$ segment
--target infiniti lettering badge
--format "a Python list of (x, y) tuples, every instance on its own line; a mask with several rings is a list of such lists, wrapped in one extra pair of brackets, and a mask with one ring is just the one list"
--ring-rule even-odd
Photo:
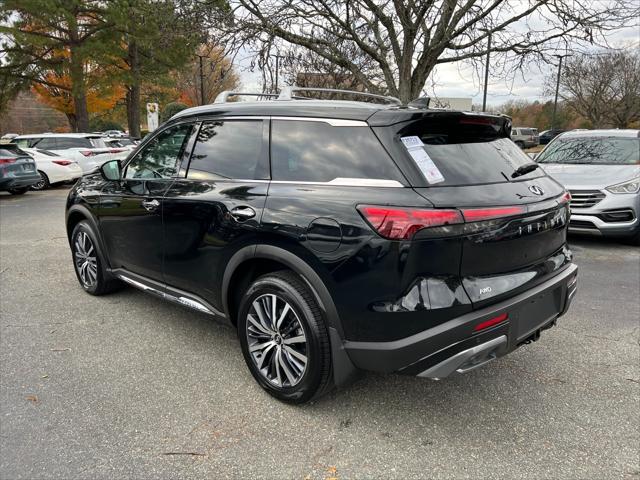
[(540, 187), (536, 185), (532, 185), (528, 187), (529, 190), (536, 195), (543, 195), (544, 193), (544, 192), (541, 187)]

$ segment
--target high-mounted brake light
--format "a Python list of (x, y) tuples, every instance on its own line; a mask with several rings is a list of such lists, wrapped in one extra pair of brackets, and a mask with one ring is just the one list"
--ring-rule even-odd
[(65, 166), (71, 165), (74, 162), (67, 160), (53, 160), (52, 163), (54, 163), (58, 165)]
[(0, 158), (0, 164), (9, 164), (14, 163), (18, 160), (15, 158)]
[(418, 231), (424, 228), (439, 227), (455, 224), (460, 224), (464, 222), (461, 214), (458, 210), (444, 209), (429, 209), (405, 208), (378, 206), (357, 206), (358, 210), (376, 231), (383, 237), (396, 240), (409, 239)]
[(508, 315), (507, 313), (503, 313), (503, 314), (483, 322), (482, 322), (474, 327), (474, 331), (480, 331), (503, 322), (507, 320), (508, 319)]
[(513, 206), (509, 207), (476, 208), (462, 209), (462, 213), (466, 222), (471, 222), (489, 220), (504, 217), (523, 214), (527, 212), (526, 207), (520, 206)]

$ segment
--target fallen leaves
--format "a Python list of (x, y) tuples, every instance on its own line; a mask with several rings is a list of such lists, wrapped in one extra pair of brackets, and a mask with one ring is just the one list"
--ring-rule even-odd
[(38, 399), (37, 395), (29, 395), (24, 398), (28, 401), (31, 401), (32, 403), (37, 404), (39, 400)]

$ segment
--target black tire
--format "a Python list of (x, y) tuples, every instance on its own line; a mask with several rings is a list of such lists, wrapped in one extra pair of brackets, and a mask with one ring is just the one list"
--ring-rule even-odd
[(29, 189), (29, 187), (25, 187), (21, 188), (16, 188), (10, 189), (8, 190), (10, 194), (15, 195), (22, 195), (26, 193)]
[[(240, 301), (238, 316), (238, 332), (243, 354), (250, 371), (260, 386), (277, 399), (290, 403), (301, 404), (316, 398), (327, 392), (331, 384), (331, 350), (328, 332), (319, 307), (313, 295), (299, 276), (290, 271), (278, 271), (258, 278), (246, 291)], [(294, 319), (304, 332), (305, 341), (303, 346), (297, 343), (296, 348), (303, 348), (307, 359), (303, 373), (295, 372), (291, 361), (300, 358), (289, 355), (291, 344), (285, 345), (292, 337), (287, 337), (282, 330), (278, 329), (277, 338), (282, 332), (281, 343), (271, 349), (272, 358), (279, 354), (280, 361), (289, 366), (286, 370), (300, 374), (299, 380), (293, 384), (286, 379), (288, 375), (282, 375), (283, 381), (279, 386), (268, 379), (270, 369), (272, 373), (274, 362), (264, 361), (269, 364), (262, 371), (258, 366), (253, 355), (249, 350), (249, 335), (247, 327), (250, 312), (256, 312), (254, 302), (259, 302), (262, 297), (277, 295), (283, 309), (275, 315), (279, 317), (284, 308), (283, 301), (290, 305), (289, 312), (294, 311)], [(300, 338), (300, 329), (288, 333)], [(264, 334), (267, 340), (261, 340), (269, 342), (268, 334)], [(282, 329), (286, 329), (284, 319)], [(272, 343), (278, 341), (272, 337)]]
[(33, 185), (31, 185), (30, 189), (33, 190), (38, 191), (48, 189), (51, 185), (47, 175), (43, 172), (42, 171), (38, 171), (39, 174), (41, 178), (41, 181)]
[[(106, 263), (103, 254), (100, 249), (95, 235), (87, 221), (82, 221), (77, 224), (72, 233), (71, 238), (71, 246), (74, 269), (78, 280), (81, 286), (87, 293), (97, 296), (104, 295), (120, 288), (122, 284), (119, 280), (111, 277), (107, 272), (105, 268)], [(86, 259), (90, 256), (94, 257), (92, 262), (80, 260)], [(93, 275), (87, 271), (90, 267)], [(95, 269), (89, 265), (91, 264), (95, 265)]]
[(518, 147), (524, 150), (525, 148), (525, 144), (523, 142), (519, 141), (515, 142)]

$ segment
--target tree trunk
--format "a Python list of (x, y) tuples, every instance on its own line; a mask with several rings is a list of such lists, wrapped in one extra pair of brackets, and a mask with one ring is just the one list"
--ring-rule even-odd
[(127, 119), (129, 135), (133, 137), (141, 137), (140, 124), (141, 119), (140, 114), (141, 88), (140, 83), (140, 68), (137, 44), (133, 39), (129, 44), (128, 49), (128, 61), (130, 69), (131, 79), (130, 84), (127, 89), (126, 99)]
[(73, 132), (77, 132), (77, 123), (75, 114), (71, 113), (65, 113), (66, 116), (70, 127)]

